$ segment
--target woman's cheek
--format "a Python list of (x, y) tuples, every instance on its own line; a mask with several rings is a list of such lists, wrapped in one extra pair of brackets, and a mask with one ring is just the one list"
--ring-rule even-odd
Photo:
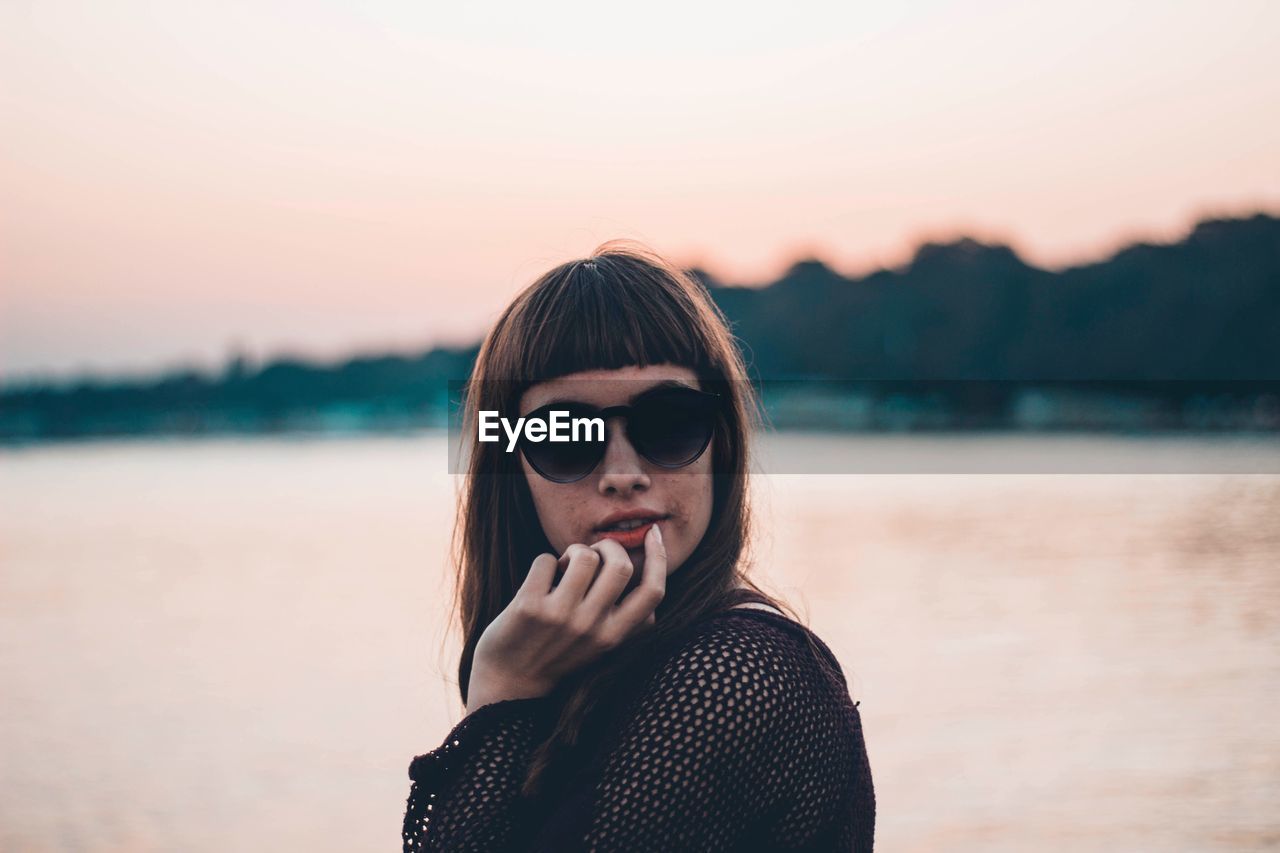
[(680, 507), (676, 515), (677, 523), (668, 542), (664, 540), (668, 548), (668, 572), (678, 571), (693, 550), (692, 532), (690, 528), (690, 520), (685, 513), (684, 508)]

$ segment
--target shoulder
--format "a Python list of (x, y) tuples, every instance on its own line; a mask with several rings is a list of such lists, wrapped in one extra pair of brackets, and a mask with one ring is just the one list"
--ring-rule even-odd
[(614, 761), (626, 763), (647, 755), (714, 768), (716, 773), (743, 774), (767, 788), (772, 774), (782, 768), (785, 777), (810, 780), (847, 778), (858, 760), (861, 747), (861, 722), (842, 677), (813, 645), (822, 643), (797, 622), (764, 610), (743, 608), (723, 611), (700, 620), (636, 687), (638, 694), (623, 715)]
[(767, 605), (748, 603), (714, 614), (703, 621), (707, 626), (715, 626), (716, 636), (723, 641), (737, 638), (765, 644), (774, 648), (781, 657), (802, 671), (818, 670), (824, 677), (837, 683), (841, 689), (847, 691), (847, 683), (838, 660), (826, 643), (809, 628)]
[(854, 709), (839, 664), (826, 645), (806, 627), (771, 609), (744, 607), (717, 612), (696, 623), (662, 660), (644, 692), (646, 702), (734, 709), (735, 715), (749, 715), (752, 728), (778, 726), (805, 720), (815, 714), (840, 715)]
[[(761, 608), (724, 609), (698, 620), (655, 657), (656, 668), (632, 684), (640, 692), (603, 755), (595, 836), (614, 839), (608, 849), (741, 849), (736, 844), (771, 849), (801, 841), (807, 849), (827, 849), (841, 831), (851, 809), (863, 809), (867, 797), (854, 803), (855, 790), (872, 790), (860, 724), (843, 682), (832, 677), (807, 628), (783, 616)], [(636, 824), (636, 838), (651, 842), (620, 845), (617, 822)], [(655, 841), (666, 831), (671, 843)]]

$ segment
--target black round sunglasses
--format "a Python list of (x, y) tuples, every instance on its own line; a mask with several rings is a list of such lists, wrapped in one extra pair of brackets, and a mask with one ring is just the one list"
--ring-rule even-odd
[[(626, 417), (626, 437), (639, 454), (653, 464), (663, 468), (676, 469), (689, 465), (700, 457), (710, 443), (722, 398), (720, 394), (682, 386), (662, 386), (640, 394), (630, 404), (601, 408), (577, 401), (552, 402), (532, 411), (524, 417), (548, 420), (552, 411), (566, 412), (569, 418), (601, 418), (605, 423), (614, 416)], [(555, 483), (572, 483), (589, 475), (604, 457), (607, 445), (607, 430), (603, 439), (594, 437), (595, 429), (580, 429), (584, 435), (570, 441), (531, 440), (522, 431), (518, 444), (521, 453), (539, 475)]]

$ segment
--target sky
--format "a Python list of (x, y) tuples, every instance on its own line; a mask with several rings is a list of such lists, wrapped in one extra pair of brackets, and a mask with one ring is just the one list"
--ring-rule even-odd
[(355, 2), (0, 0), (0, 380), (151, 373), (176, 367), (217, 368), (233, 349), (256, 361), (287, 354), (318, 359), (476, 341), (512, 297), (544, 271), (616, 237), (642, 241), (683, 266), (699, 265), (729, 284), (763, 284), (809, 256), (851, 275), (906, 262), (920, 241), (968, 235), (1011, 245), (1028, 261), (1052, 268), (1096, 260), (1132, 240), (1177, 240), (1201, 217), (1280, 210), (1280, 3), (1264, 0), (844, 3), (448, 4), (383, 0)]

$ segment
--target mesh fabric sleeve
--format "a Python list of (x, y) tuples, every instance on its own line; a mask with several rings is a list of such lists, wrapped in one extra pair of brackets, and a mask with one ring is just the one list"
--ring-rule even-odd
[(782, 850), (871, 850), (874, 819), (874, 796), (858, 712), (833, 657), (830, 663), (797, 631), (742, 612), (718, 621), (683, 646), (652, 676), (606, 762), (597, 788), (585, 846), (594, 851), (645, 851), (761, 849)]
[(477, 709), (457, 724), (439, 748), (414, 758), (409, 769), (411, 784), (402, 833), (403, 851), (489, 851), (506, 849), (516, 822), (516, 805), (530, 757), (540, 738), (545, 737), (548, 718), (547, 699), (537, 698), (499, 701)]

